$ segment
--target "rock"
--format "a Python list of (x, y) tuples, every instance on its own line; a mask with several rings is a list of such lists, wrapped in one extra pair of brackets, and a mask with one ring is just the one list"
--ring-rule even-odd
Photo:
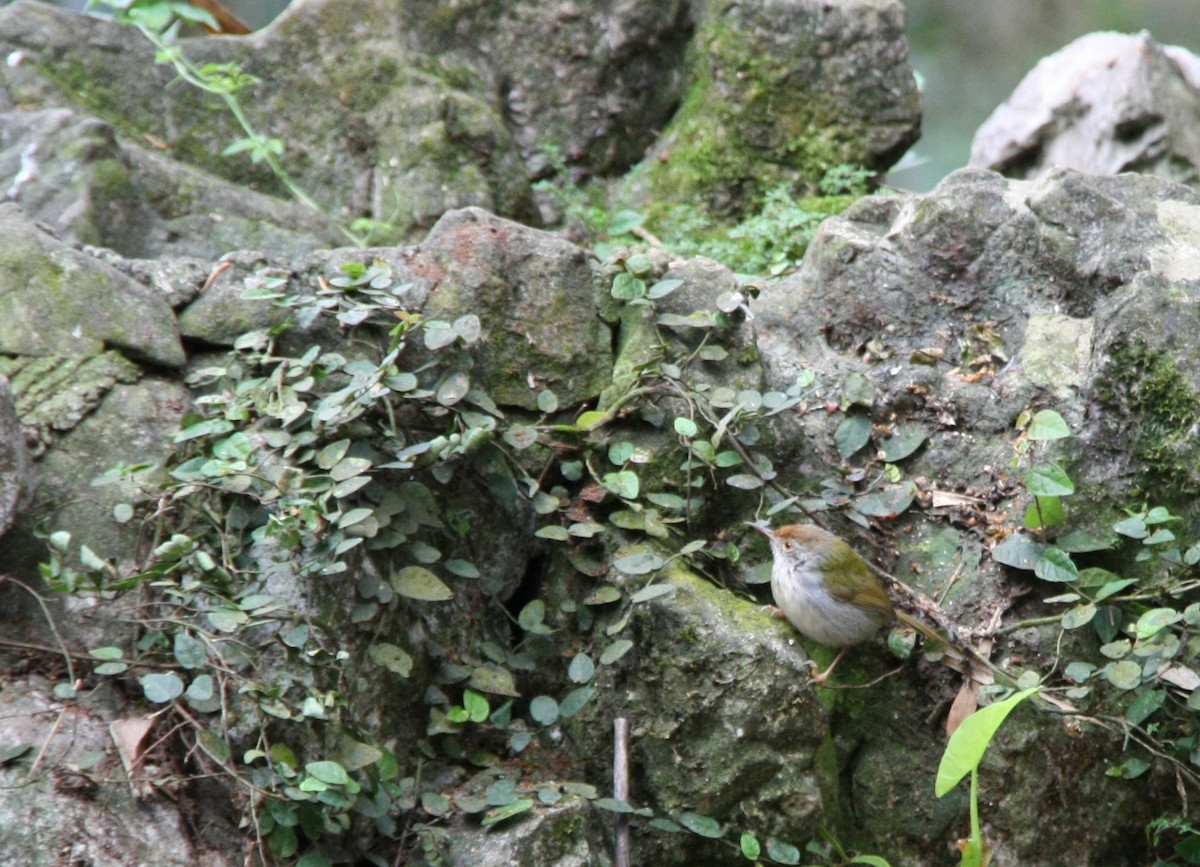
[(633, 178), (629, 199), (659, 217), (676, 205), (688, 216), (736, 218), (755, 212), (766, 192), (783, 184), (793, 192), (813, 193), (827, 170), (844, 163), (885, 170), (917, 139), (920, 124), (918, 91), (908, 59), (903, 7), (895, 0), (857, 0), (847, 3), (827, 3), (816, 0), (763, 4), (723, 0), (701, 5), (690, 80), (684, 102)]
[[(338, 220), (373, 219), (377, 235), (392, 241), (414, 237), (448, 209), (478, 204), (509, 215), (534, 221), (536, 215), (525, 169), (497, 107), (481, 94), (458, 88), (458, 75), (408, 48), (390, 3), (302, 3), (267, 28), (246, 38), (182, 40), (181, 47), (196, 64), (236, 62), (261, 80), (242, 104), (255, 127), (287, 143), (285, 162), (296, 184)], [(290, 189), (261, 162), (221, 155), (226, 147), (246, 134), (216, 99), (186, 86), (175, 87), (165, 102), (161, 94), (174, 77), (171, 67), (154, 64), (155, 48), (132, 32), (103, 19), (73, 15), (40, 3), (0, 7), (0, 54), (19, 61), (0, 89), (0, 111), (16, 107), (69, 108), (102, 118), (114, 129), (123, 150), (134, 153), (129, 142), (151, 140), (194, 168), (215, 173), (239, 187), (254, 186), (281, 199), (291, 199)], [(195, 239), (177, 252), (196, 252), (206, 233), (229, 239), (243, 232), (248, 238), (219, 250), (293, 242), (306, 232), (328, 240), (329, 221), (307, 219), (296, 226), (294, 206), (262, 199), (236, 204), (228, 201), (221, 185), (208, 185), (201, 207), (192, 210), (190, 181), (197, 176), (168, 169), (168, 164), (143, 151), (146, 184), (169, 231), (184, 230)], [(227, 237), (214, 220), (231, 214), (230, 233)], [(282, 230), (256, 222), (266, 212)]]
[[(816, 395), (834, 411), (804, 414), (796, 473), (822, 480), (840, 460), (834, 433), (846, 418), (860, 410), (885, 431), (907, 424), (924, 427), (921, 449), (899, 462), (905, 476), (937, 492), (964, 492), (976, 498), (967, 509), (935, 504), (911, 522), (896, 517), (894, 573), (933, 596), (943, 596), (952, 621), (971, 629), (1004, 610), (1014, 576), (986, 554), (994, 527), (1016, 526), (1029, 503), (1022, 481), (1026, 463), (1012, 461), (1019, 415), (1028, 410), (1053, 408), (1066, 419), (1074, 436), (1057, 444), (1039, 443), (1039, 458), (1064, 465), (1077, 489), (1066, 505), (1074, 526), (1105, 531), (1114, 513), (1148, 500), (1194, 519), (1200, 460), (1194, 433), (1200, 410), (1193, 384), (1200, 376), (1200, 331), (1180, 326), (1200, 304), (1200, 195), (1181, 184), (1146, 176), (1095, 177), (1059, 170), (1033, 181), (1011, 181), (984, 170), (967, 169), (950, 176), (929, 194), (872, 197), (823, 224), (797, 275), (766, 289), (752, 308), (769, 387), (782, 388), (810, 367), (826, 385)], [(924, 846), (951, 808), (913, 783), (937, 764), (941, 744), (927, 744), (914, 703), (931, 701), (898, 683), (891, 698), (877, 691), (830, 723), (840, 757), (854, 757), (849, 776), (854, 815), (875, 831), (852, 845), (902, 860), (927, 861), (938, 856)], [(1025, 833), (1038, 799), (1020, 782), (1036, 775), (1045, 742), (1072, 756), (1065, 766), (1089, 766), (1119, 751), (1117, 740), (1098, 730), (1079, 740), (1042, 716), (1017, 726), (995, 749), (1005, 752), (1007, 773), (980, 776), (1006, 815), (990, 817), (993, 845), (1021, 864), (1142, 863), (1138, 830), (1161, 810), (1149, 794), (1111, 786), (1098, 774), (1071, 783), (1089, 788), (1089, 816), (1064, 848), (1050, 850)], [(1027, 666), (1053, 651), (1054, 628), (1003, 645), (1001, 663)], [(845, 396), (849, 377), (863, 379), (866, 410), (849, 405)], [(890, 720), (886, 735), (868, 721), (885, 716)], [(1029, 601), (1006, 616), (1043, 610)], [(857, 493), (850, 489), (842, 507), (854, 513)], [(863, 538), (872, 547), (888, 534), (886, 529)], [(874, 429), (868, 449), (879, 450), (884, 438)], [(940, 692), (947, 703), (953, 688), (944, 684)]]
[(617, 312), (598, 263), (587, 252), (550, 233), (530, 229), (473, 208), (450, 213), (443, 217), (409, 259), (408, 268), (433, 285), (423, 311), (424, 317), (452, 321), (466, 314), (478, 315), (485, 329), (476, 352), (488, 362), (477, 366), (471, 376), (498, 404), (536, 410), (539, 391), (554, 390), (560, 406), (574, 406), (597, 396), (608, 383), (613, 363), (611, 325)]
[(675, 0), (650, 4), (561, 0), (532, 4), (457, 4), (452, 6), (424, 0), (403, 7), (413, 45), (423, 51), (436, 51), (444, 68), (454, 60), (471, 65), (499, 101), (518, 148), (535, 173), (546, 168), (541, 146), (555, 144), (568, 165), (586, 174), (615, 175), (642, 159), (655, 136), (670, 119), (681, 98), (684, 81), (684, 59), (693, 33), (692, 4)]
[[(683, 568), (668, 569), (674, 592), (638, 609), (634, 635), (637, 652), (612, 688), (631, 720), (633, 765), (639, 769), (637, 790), (661, 813), (676, 816), (681, 809), (740, 822), (740, 829), (760, 837), (775, 836), (801, 848), (817, 834), (824, 787), (835, 782), (824, 778), (818, 757), (824, 735), (823, 712), (814, 692), (798, 688), (808, 676), (806, 658), (792, 629), (754, 604), (724, 592)], [(702, 838), (638, 834), (634, 863), (685, 864), (737, 864), (742, 855), (730, 851), (725, 859), (721, 848)], [(616, 709), (599, 702), (593, 715), (605, 719), (617, 713)]]
[(25, 446), (22, 428), (14, 406), (10, 382), (0, 374), (0, 537), (12, 526), (19, 508), (28, 495), (32, 480), (30, 460)]
[(500, 826), (480, 828), (474, 822), (462, 821), (452, 832), (447, 864), (479, 867), (508, 867), (512, 865), (555, 865), (559, 867), (607, 867), (612, 863), (608, 850), (611, 831), (602, 827), (602, 818), (613, 815), (599, 811), (577, 797), (568, 797), (553, 807), (533, 811), (527, 815)]
[(970, 165), (993, 169), (1015, 178), (1036, 178), (1059, 166), (1091, 174), (1139, 172), (1195, 185), (1200, 165), (1200, 58), (1181, 48), (1161, 45), (1145, 31), (1135, 35), (1102, 32), (1086, 35), (1038, 63), (1006, 101), (978, 129), (971, 145)]
[(259, 246), (292, 256), (342, 240), (333, 221), (309, 208), (256, 193), (119, 138), (110, 123), (63, 107), (36, 111), (15, 111), (0, 117), (0, 185), (31, 219), (47, 224), (63, 239), (109, 248), (129, 257), (194, 256), (215, 259), (231, 249)]
[(0, 354), (35, 356), (62, 355), (81, 356), (98, 354), (107, 346), (121, 350), (131, 358), (170, 368), (182, 366), (184, 357), (171, 308), (164, 298), (108, 265), (74, 249), (38, 229), (23, 216), (17, 205), (0, 204), (0, 235), (7, 240), (0, 250)]
[[(0, 707), (5, 708), (5, 749), (25, 747), (23, 756), (7, 758), (0, 768), (0, 847), (7, 863), (38, 867), (67, 863), (112, 867), (133, 864), (152, 864), (167, 867), (225, 867), (232, 864), (211, 841), (223, 834), (226, 852), (231, 828), (211, 803), (188, 798), (188, 806), (154, 790), (148, 779), (170, 786), (171, 768), (160, 751), (150, 750), (138, 774), (142, 783), (130, 785), (108, 725), (131, 711), (115, 687), (106, 682), (84, 691), (70, 705), (53, 695), (53, 684), (38, 676), (9, 676), (0, 690)], [(199, 819), (196, 807), (204, 818), (198, 839), (188, 819)], [(34, 769), (34, 757), (48, 759)]]

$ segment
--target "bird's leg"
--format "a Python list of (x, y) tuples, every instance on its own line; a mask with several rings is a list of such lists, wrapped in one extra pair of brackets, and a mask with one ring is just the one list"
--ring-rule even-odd
[(825, 681), (829, 678), (835, 667), (849, 648), (843, 647), (825, 671), (812, 676), (810, 683), (818, 686), (823, 685)]

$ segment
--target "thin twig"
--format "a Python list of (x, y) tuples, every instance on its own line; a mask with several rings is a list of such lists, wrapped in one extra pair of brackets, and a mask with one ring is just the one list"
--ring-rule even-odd
[[(623, 801), (628, 801), (629, 793), (629, 720), (624, 717), (619, 717), (614, 720), (614, 758), (613, 773), (614, 798)], [(616, 825), (615, 838), (615, 867), (630, 867), (630, 830), (628, 816), (623, 813), (617, 813), (615, 820)]]

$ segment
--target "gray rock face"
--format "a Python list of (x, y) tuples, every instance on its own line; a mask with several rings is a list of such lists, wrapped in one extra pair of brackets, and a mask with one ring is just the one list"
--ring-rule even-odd
[(843, 162), (878, 169), (889, 167), (917, 138), (920, 125), (919, 93), (907, 57), (903, 6), (894, 0), (855, 0), (846, 4), (811, 1), (748, 4), (724, 0), (697, 5), (697, 29), (689, 89), (682, 105), (627, 187), (630, 198), (656, 215), (674, 204), (691, 214), (737, 217), (753, 211), (767, 191), (784, 184), (791, 190), (813, 192), (825, 171)]
[[(154, 794), (145, 782), (135, 795), (133, 785), (105, 786), (103, 799), (95, 797), (101, 780), (122, 778), (124, 772), (109, 725), (124, 722), (127, 708), (112, 685), (101, 685), (89, 700), (87, 711), (68, 715), (70, 723), (54, 726), (55, 719), (61, 720), (62, 704), (52, 693), (52, 684), (37, 676), (8, 678), (0, 691), (0, 705), (6, 712), (5, 746), (27, 745), (32, 752), (44, 746), (51, 761), (30, 774), (30, 762), (6, 763), (0, 774), (7, 795), (0, 799), (0, 848), (8, 864), (38, 867), (72, 863), (111, 867), (145, 863), (167, 867), (226, 867), (221, 851), (194, 840), (185, 819), (172, 801)], [(167, 774), (151, 760), (150, 767), (141, 772), (142, 780)], [(137, 821), (113, 821), (113, 816), (137, 817)], [(208, 817), (220, 824), (219, 816)]]
[(481, 318), (485, 329), (479, 351), (488, 360), (473, 375), (499, 404), (536, 409), (538, 392), (549, 387), (565, 406), (595, 398), (608, 383), (613, 366), (611, 322), (616, 310), (598, 264), (587, 252), (555, 235), (526, 228), (474, 208), (446, 214), (408, 261), (409, 269), (433, 284), (423, 312), (426, 317), (451, 321), (469, 311)]
[(31, 481), (30, 459), (26, 450), (20, 421), (15, 410), (10, 383), (4, 376), (0, 376), (0, 537), (12, 526), (22, 501), (29, 492)]
[(58, 354), (76, 356), (97, 354), (106, 346), (116, 347), (135, 359), (171, 368), (181, 367), (185, 359), (170, 306), (164, 298), (107, 265), (72, 248), (35, 227), (13, 203), (0, 205), (0, 236), (6, 239), (0, 251), (0, 354), (38, 356)]
[(491, 92), (497, 93), (518, 147), (536, 172), (542, 162), (537, 148), (548, 142), (560, 147), (567, 162), (588, 171), (607, 175), (625, 170), (640, 159), (682, 98), (684, 83), (684, 56), (694, 28), (692, 4), (675, 0), (653, 3), (606, 0), (586, 3), (556, 2), (529, 4), (456, 4), (448, 8), (442, 3), (422, 0), (406, 5), (405, 11), (415, 47), (462, 59), (480, 72)]
[(28, 216), (49, 226), (63, 239), (109, 248), (129, 257), (184, 256), (215, 258), (232, 249), (260, 246), (293, 255), (342, 241), (333, 221), (308, 207), (259, 194), (120, 138), (112, 126), (99, 118), (64, 108), (50, 108), (39, 111), (15, 111), (0, 116), (0, 180), (8, 200), (19, 204)]
[(1084, 36), (1039, 63), (974, 135), (969, 165), (994, 169), (1014, 178), (1035, 178), (1057, 167), (1095, 174), (1138, 172), (1194, 184), (1200, 167), (1200, 59), (1182, 48), (1159, 45), (1146, 31), (1135, 35), (1096, 33)]
[[(837, 383), (852, 372), (871, 385), (868, 416), (877, 425), (921, 424), (929, 435), (922, 449), (903, 462), (906, 478), (919, 479), (933, 492), (971, 492), (981, 499), (967, 514), (934, 503), (896, 540), (899, 556), (894, 570), (932, 595), (947, 594), (946, 608), (960, 625), (982, 624), (1005, 605), (1009, 578), (966, 532), (938, 529), (938, 521), (984, 528), (1007, 511), (1012, 521), (1027, 505), (1019, 496), (1021, 469), (1010, 469), (1018, 416), (1027, 409), (1053, 408), (1065, 417), (1075, 436), (1054, 454), (1078, 486), (1068, 508), (1081, 524), (1103, 530), (1106, 517), (1146, 498), (1191, 515), (1200, 485), (1200, 459), (1194, 431), (1200, 408), (1193, 384), (1200, 379), (1200, 333), (1193, 326), (1200, 299), (1200, 197), (1188, 187), (1147, 176), (1092, 177), (1062, 170), (1033, 181), (1011, 181), (980, 169), (954, 173), (929, 194), (869, 198), (823, 225), (796, 277), (767, 289), (753, 308), (769, 384), (780, 389), (810, 366)], [(881, 734), (864, 734), (865, 710), (830, 727), (859, 756), (851, 773), (857, 817), (869, 816), (871, 827), (891, 826), (890, 851), (921, 852), (920, 838), (937, 819), (939, 804), (911, 782), (937, 761), (939, 748), (926, 743), (912, 711), (884, 709), (906, 746), (900, 752)], [(994, 839), (1021, 864), (1139, 863), (1137, 829), (1154, 815), (1140, 795), (1107, 787), (1100, 778), (1087, 780), (1086, 810), (1104, 804), (1109, 818), (1079, 823), (1067, 849), (1052, 852), (1020, 831), (1038, 808), (1028, 788), (997, 781), (1008, 818), (991, 817)], [(800, 471), (819, 477), (840, 460), (833, 435), (844, 414), (811, 413), (804, 418), (805, 444), (818, 458), (800, 456)], [(1027, 662), (1052, 644), (1053, 632), (1040, 638), (1033, 631), (1003, 648), (999, 660), (1024, 655)], [(1020, 740), (1002, 746), (1013, 782), (1040, 762)], [(1088, 745), (1059, 744), (1072, 753), (1104, 752), (1113, 745), (1097, 733)], [(1042, 735), (1058, 744), (1063, 733), (1052, 725)], [(955, 571), (964, 567), (971, 577), (959, 582)], [(897, 802), (912, 806), (898, 815)]]

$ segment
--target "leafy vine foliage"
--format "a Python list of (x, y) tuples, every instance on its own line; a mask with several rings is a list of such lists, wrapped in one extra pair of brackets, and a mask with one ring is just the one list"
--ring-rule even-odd
[[(651, 263), (637, 255), (614, 266), (613, 294), (636, 313), (648, 348), (598, 409), (561, 408), (549, 388), (537, 394), (538, 413), (503, 412), (472, 381), (472, 348), (484, 331), (478, 316), (466, 314), (452, 322), (422, 318), (385, 264), (353, 265), (314, 288), (296, 288), (285, 275), (263, 273), (249, 279), (245, 298), (286, 307), (288, 324), (243, 334), (229, 354), (198, 359), (188, 379), (197, 396), (165, 467), (116, 466), (107, 478), (140, 485), (142, 498), (116, 506), (114, 520), (143, 527), (144, 545), (128, 562), (105, 561), (64, 531), (52, 533), (43, 577), (61, 591), (140, 592), (136, 646), (93, 648), (97, 675), (137, 677), (146, 699), (179, 715), (201, 772), (219, 771), (234, 780), (260, 846), (278, 860), (300, 856), (305, 867), (325, 864), (352, 827), (373, 826), (375, 839), (402, 838), (435, 862), (447, 839), (443, 821), (453, 813), (478, 814), (484, 827), (571, 795), (646, 819), (662, 830), (719, 838), (726, 832), (713, 818), (685, 812), (671, 819), (602, 795), (596, 785), (512, 772), (504, 766), (592, 701), (598, 669), (616, 664), (634, 643), (622, 635), (633, 608), (674, 590), (653, 575), (676, 555), (737, 560), (732, 542), (684, 541), (716, 489), (763, 497), (775, 476), (769, 460), (750, 451), (761, 437), (757, 423), (802, 404), (813, 388), (807, 375), (789, 393), (736, 390), (701, 381), (700, 367), (733, 362), (720, 337), (734, 325), (747, 298), (736, 292), (717, 300), (719, 308), (685, 314), (655, 309), (685, 281), (652, 279)], [(586, 580), (578, 598), (551, 604), (537, 597), (508, 615), (497, 583), (471, 560), (466, 539), (479, 515), (453, 506), (450, 491), (475, 483), (501, 507), (533, 519), (535, 542), (560, 551)], [(495, 635), (433, 664), (408, 642), (406, 623), (464, 594), (481, 594), (492, 611), (515, 620), (521, 636), (512, 648)], [(376, 729), (364, 681), (394, 676), (399, 692), (430, 707), (423, 739), (394, 756)], [(412, 771), (413, 759), (476, 769), (478, 778), (452, 792)], [(545, 693), (523, 696), (522, 675), (566, 654), (564, 671), (525, 676)], [(796, 864), (800, 850), (772, 837), (764, 845), (776, 861)], [(640, 468), (649, 461), (679, 469), (648, 485)], [(558, 634), (551, 652), (533, 646)]]

